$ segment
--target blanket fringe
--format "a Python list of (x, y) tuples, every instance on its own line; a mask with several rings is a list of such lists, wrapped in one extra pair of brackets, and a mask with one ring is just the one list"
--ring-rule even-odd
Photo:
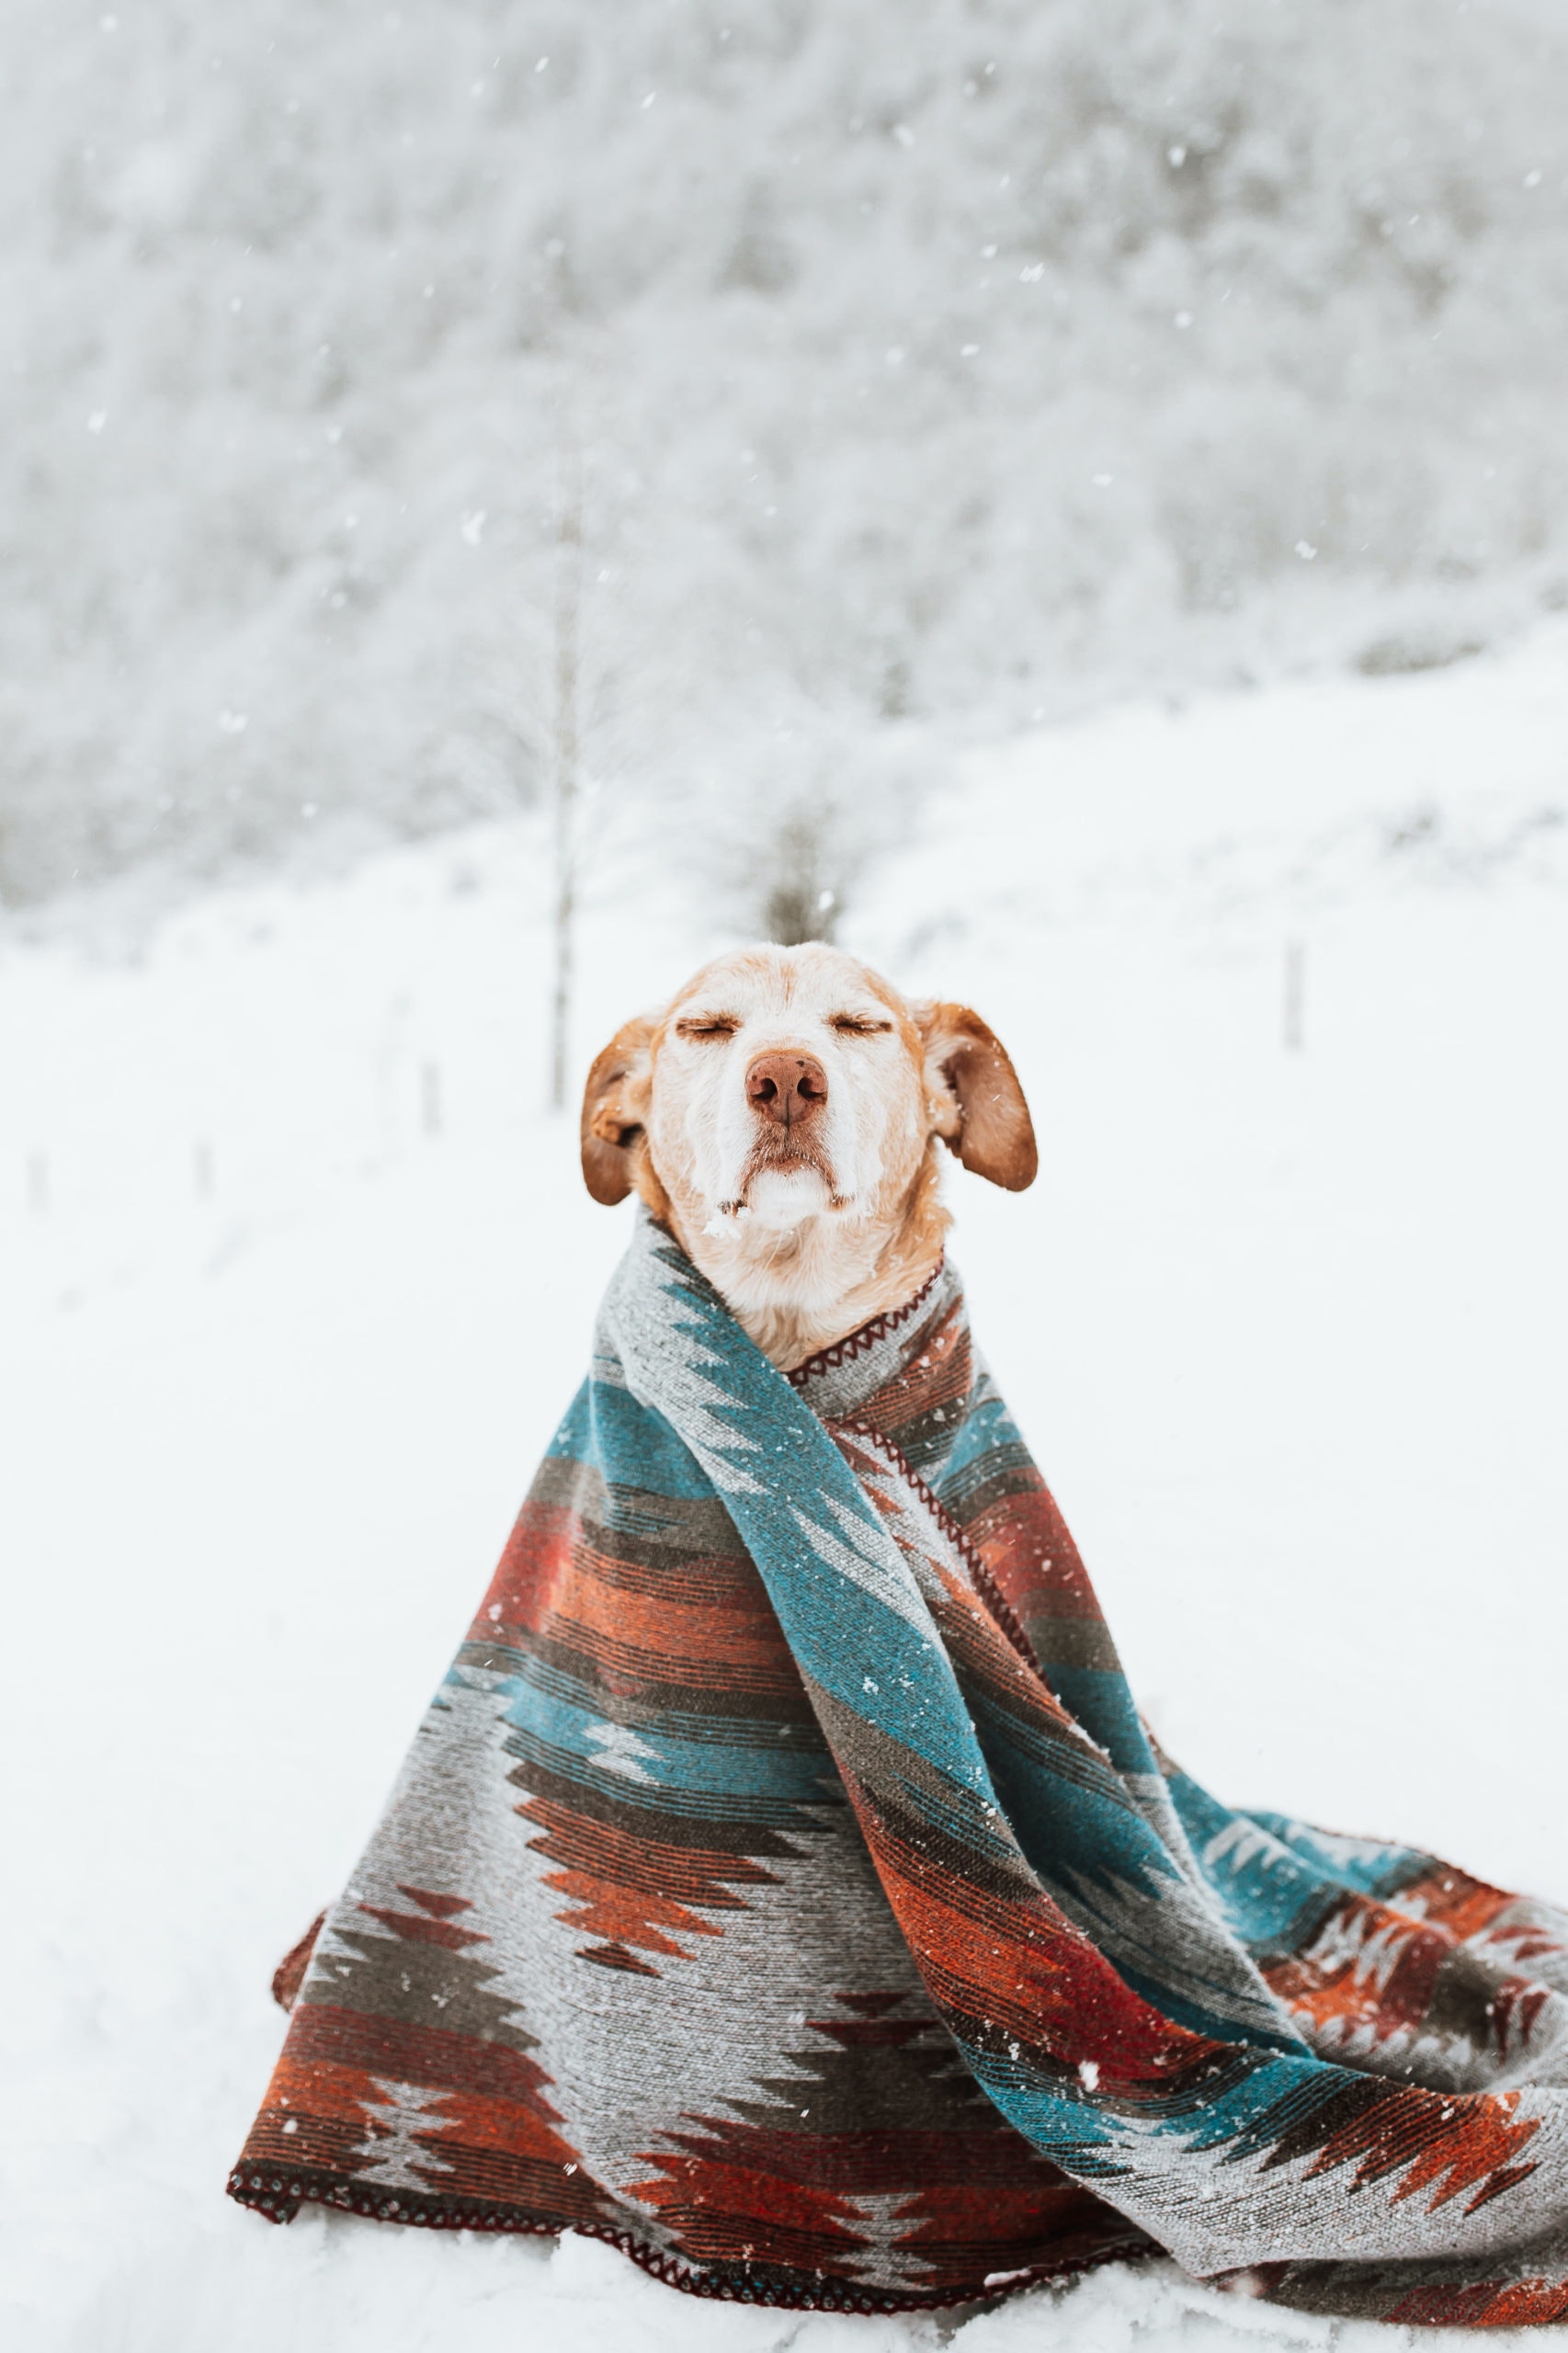
[(963, 1561), (976, 1592), (987, 1610), (1024, 1662), (1042, 1683), (1046, 1680), (1038, 1657), (1017, 1617), (998, 1586), (977, 1549), (894, 1440), (868, 1421), (846, 1420), (833, 1425), (866, 1443), (890, 1463), (918, 1497)]
[(758, 2274), (702, 2272), (625, 2230), (587, 2221), (553, 2221), (466, 2199), (446, 2204), (437, 2198), (377, 2195), (352, 2189), (332, 2177), (308, 2168), (280, 2173), (238, 2167), (229, 2175), (228, 2196), (277, 2225), (291, 2222), (304, 2202), (393, 2224), (502, 2235), (558, 2237), (568, 2231), (614, 2246), (663, 2283), (698, 2298), (800, 2311), (882, 2316), (964, 2308), (989, 2310), (1032, 2288), (1089, 2272), (1111, 2262), (1142, 2260), (1163, 2250), (1134, 2242), (1033, 2266), (1010, 2274), (1005, 2285), (925, 2293), (872, 2292), (824, 2279), (812, 2290)]
[(927, 1300), (945, 1270), (945, 1256), (914, 1296), (897, 1308), (878, 1315), (841, 1340), (818, 1352), (787, 1372), (786, 1379), (800, 1390), (811, 1377), (839, 1368), (864, 1354), (907, 1322)]

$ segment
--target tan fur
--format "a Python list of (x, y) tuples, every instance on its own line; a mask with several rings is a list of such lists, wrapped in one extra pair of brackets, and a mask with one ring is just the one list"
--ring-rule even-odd
[[(595, 1199), (612, 1205), (634, 1189), (717, 1289), (760, 1347), (786, 1370), (910, 1297), (938, 1264), (949, 1215), (941, 1203), (937, 1141), (946, 1141), (968, 1167), (1013, 1190), (1031, 1182), (1039, 1160), (1029, 1114), (1009, 1058), (986, 1025), (963, 1006), (908, 1004), (882, 977), (842, 952), (813, 943), (739, 950), (702, 968), (662, 1011), (627, 1022), (595, 1061), (585, 1091), (581, 1133), (585, 1180)], [(748, 1099), (747, 1075), (761, 1056), (808, 1055), (826, 1074), (827, 1097), (785, 1128)]]

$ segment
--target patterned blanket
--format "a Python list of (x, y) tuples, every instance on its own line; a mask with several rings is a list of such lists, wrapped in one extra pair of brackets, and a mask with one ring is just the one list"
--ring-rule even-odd
[(971, 1340), (958, 1277), (945, 1267), (916, 1299), (786, 1377), (763, 1357), (681, 1251), (644, 1215), (603, 1306), (592, 1369), (542, 1465), (498, 1571), (349, 1887), (280, 1972), (291, 2023), (230, 2192), (277, 2222), (308, 2200), (429, 2228), (591, 2233), (688, 2290), (758, 2303), (881, 2313), (962, 2302), (1151, 2248), (1294, 2306), (1412, 2322), (1511, 2325), (1568, 2313), (1568, 1919), (1417, 1852), (1223, 1807), (1158, 1754), (1140, 1719), (1071, 1538)]

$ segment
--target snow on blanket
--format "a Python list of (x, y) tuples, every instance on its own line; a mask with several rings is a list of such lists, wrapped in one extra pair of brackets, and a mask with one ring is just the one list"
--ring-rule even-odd
[(1478, 1883), (1434, 1857), (1232, 1812), (1155, 1754), (1073, 1540), (971, 1338), (960, 1281), (948, 1262), (910, 1300), (781, 1376), (668, 1234), (643, 1211), (600, 1312), (591, 1367), (540, 1468), (494, 1579), (411, 1748), (391, 1803), (345, 1892), (274, 1988), (294, 2012), (281, 2060), (228, 2186), (235, 2200), (278, 2222), (311, 2200), (408, 2227), (535, 2231), (569, 2226), (611, 2240), (671, 2284), (729, 2302), (865, 2312), (949, 2305), (1163, 2245), (1199, 2274), (1245, 2271), (1248, 2290), (1317, 2311), (1472, 2326), (1556, 2320), (1568, 2307), (1568, 1916)]

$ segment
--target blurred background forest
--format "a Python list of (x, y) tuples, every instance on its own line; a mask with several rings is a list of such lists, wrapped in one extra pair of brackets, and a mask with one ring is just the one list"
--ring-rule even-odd
[(606, 839), (756, 925), (759, 825), (806, 887), (845, 888), (890, 811), (941, 774), (949, 748), (1110, 699), (1346, 665), (1376, 675), (1452, 661), (1568, 601), (1568, 452), (1561, 425), (1568, 327), (1568, 41), (1555, 0), (334, 0), (85, 7), (10, 0), (0, 158), (9, 367), (1, 379), (0, 900), (14, 905), (148, 861), (183, 878), (283, 856), (336, 862), (373, 843), (528, 807), (549, 784), (562, 516), (580, 488), (582, 761)]

